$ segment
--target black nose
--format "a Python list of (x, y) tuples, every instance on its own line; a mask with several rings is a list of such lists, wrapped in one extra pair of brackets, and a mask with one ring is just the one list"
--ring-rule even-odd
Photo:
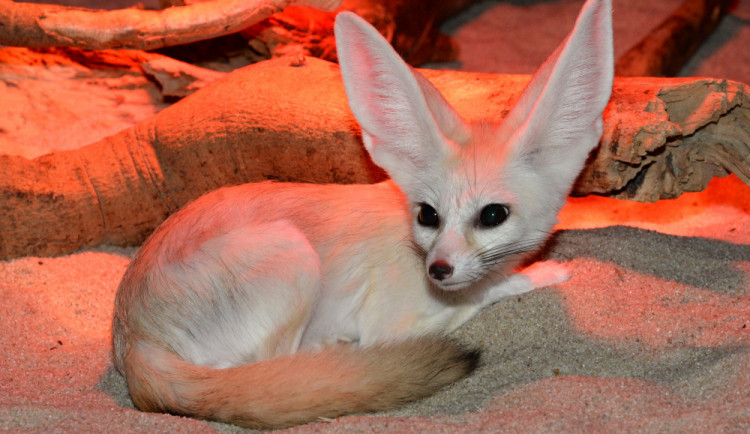
[(450, 277), (452, 275), (454, 268), (450, 264), (445, 261), (439, 260), (441, 261), (436, 261), (430, 265), (428, 271), (430, 276), (434, 279), (440, 281)]

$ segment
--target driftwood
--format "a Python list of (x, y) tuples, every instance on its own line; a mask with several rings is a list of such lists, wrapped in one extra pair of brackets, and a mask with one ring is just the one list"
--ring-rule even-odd
[(600, 146), (585, 169), (574, 192), (579, 195), (597, 193), (619, 198), (650, 202), (677, 197), (683, 193), (704, 190), (711, 178), (733, 173), (750, 186), (750, 91), (745, 84), (725, 80), (702, 78), (616, 78), (613, 95), (604, 115), (604, 131)]
[(639, 42), (618, 59), (615, 66), (615, 74), (620, 77), (651, 76), (661, 77), (675, 76), (693, 55), (706, 38), (710, 36), (735, 0), (686, 0), (669, 16), (650, 32)]
[[(352, 10), (369, 20), (383, 33), (405, 59), (412, 64), (453, 60), (457, 57), (458, 47), (452, 39), (440, 33), (438, 27), (442, 21), (470, 5), (477, 0), (448, 0), (437, 2), (426, 0), (332, 0), (235, 0), (183, 1), (163, 1), (168, 7), (160, 11), (129, 9), (105, 11), (45, 4), (18, 3), (0, 1), (0, 45), (34, 47), (73, 47), (89, 49), (126, 48), (150, 50), (211, 39), (240, 32), (249, 40), (250, 48), (244, 50), (249, 63), (296, 52), (335, 61), (336, 57), (333, 36), (333, 18), (339, 10)], [(176, 48), (166, 53), (197, 64), (201, 50), (193, 48)], [(224, 49), (225, 41), (218, 41), (207, 50), (213, 55)]]
[(333, 31), (334, 16), (341, 10), (349, 10), (354, 11), (376, 27), (407, 62), (413, 65), (418, 65), (429, 62), (451, 61), (456, 59), (458, 54), (458, 46), (451, 38), (439, 32), (440, 23), (477, 1), (475, 0), (445, 0), (437, 2), (430, 0), (388, 0), (384, 1), (362, 0), (343, 0), (340, 8), (333, 12), (315, 11), (305, 8), (291, 7), (241, 32), (250, 40), (251, 46), (255, 48), (259, 55), (258, 60), (290, 54), (298, 50), (304, 54), (332, 61), (337, 61)]
[[(237, 70), (135, 126), (79, 150), (52, 153), (32, 160), (14, 156), (0, 155), (0, 222), (0, 259), (26, 255), (53, 255), (103, 243), (138, 245), (165, 217), (195, 197), (220, 186), (269, 179), (288, 181), (352, 183), (378, 181), (385, 175), (370, 163), (360, 144), (357, 125), (346, 104), (337, 65), (310, 57), (301, 67), (297, 59), (280, 58)], [(579, 194), (598, 192), (646, 200), (677, 196), (683, 191), (700, 190), (710, 177), (733, 172), (750, 184), (748, 161), (750, 137), (750, 101), (743, 85), (726, 81), (686, 79), (618, 79), (605, 118), (603, 144), (576, 188)], [(529, 78), (525, 76), (424, 71), (467, 119), (502, 119)]]
[(133, 9), (107, 11), (43, 4), (19, 3), (8, 1), (0, 1), (0, 45), (35, 47), (68, 46), (92, 49), (121, 48), (133, 48), (147, 50), (212, 38), (237, 32), (268, 17), (289, 5), (296, 4), (328, 10), (336, 9), (341, 0), (215, 0), (182, 7), (169, 8), (159, 11)]

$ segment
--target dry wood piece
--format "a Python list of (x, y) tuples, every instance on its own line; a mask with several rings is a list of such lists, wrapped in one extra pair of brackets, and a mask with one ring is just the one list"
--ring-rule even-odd
[(584, 171), (574, 192), (578, 194), (600, 193), (619, 198), (650, 202), (677, 197), (684, 192), (702, 191), (712, 178), (734, 174), (750, 186), (750, 93), (744, 84), (716, 79), (677, 78), (673, 79), (643, 78), (620, 78), (615, 81), (613, 96), (605, 112), (605, 126), (600, 146), (593, 159)]
[(297, 52), (332, 61), (337, 61), (333, 31), (334, 18), (338, 11), (345, 10), (353, 11), (364, 18), (380, 31), (403, 58), (412, 65), (419, 65), (424, 63), (455, 60), (458, 53), (458, 46), (451, 38), (439, 32), (440, 23), (477, 1), (475, 0), (446, 0), (438, 2), (430, 0), (343, 0), (340, 8), (333, 12), (313, 11), (305, 8), (291, 7), (247, 29), (243, 33), (250, 41), (251, 46), (259, 53), (258, 60), (270, 58)]
[(734, 0), (686, 0), (683, 4), (632, 48), (620, 57), (615, 66), (615, 74), (622, 77), (649, 76), (675, 76), (692, 56), (702, 43), (715, 29)]
[(162, 96), (169, 98), (181, 98), (193, 93), (207, 84), (217, 80), (223, 77), (225, 73), (198, 67), (187, 63), (176, 60), (166, 56), (156, 55), (150, 55), (148, 59), (141, 60), (139, 65), (145, 74), (151, 77), (159, 84)]
[(267, 179), (300, 180), (315, 182), (368, 182), (377, 179), (365, 169), (368, 163), (356, 135), (357, 128), (346, 106), (337, 65), (309, 58), (304, 67), (289, 67), (287, 58), (258, 64), (225, 77), (219, 86), (210, 85), (134, 127), (77, 150), (53, 153), (30, 160), (16, 156), (0, 155), (0, 218), (4, 224), (0, 236), (0, 259), (29, 254), (53, 255), (103, 243), (124, 245), (139, 243), (166, 216), (202, 193), (223, 185)]
[[(164, 218), (190, 200), (219, 186), (266, 179), (313, 182), (373, 182), (385, 176), (369, 162), (359, 140), (359, 129), (348, 108), (337, 65), (309, 57), (302, 66), (286, 57), (242, 68), (209, 85), (136, 126), (81, 149), (50, 154), (32, 160), (11, 156), (0, 156), (0, 216), (0, 258), (60, 254), (103, 243), (130, 245), (139, 244)], [(733, 172), (750, 184), (750, 101), (743, 84), (707, 79), (649, 79), (618, 79), (605, 118), (603, 144), (577, 186), (577, 193), (599, 192), (643, 200), (653, 200), (703, 188), (709, 177)], [(502, 119), (523, 88), (529, 76), (424, 71), (457, 110), (470, 119)]]
[[(331, 12), (342, 0), (166, 0), (161, 3), (167, 8), (161, 11), (130, 9), (108, 11), (0, 1), (0, 45), (36, 47), (69, 46), (91, 49), (116, 48), (135, 48), (147, 50), (206, 40), (241, 31), (249, 41), (250, 48), (242, 55), (253, 62), (291, 53), (298, 53), (336, 61), (335, 44), (333, 37), (333, 18), (339, 10), (351, 10), (371, 21), (409, 63), (416, 65), (433, 61), (448, 61), (457, 58), (458, 47), (451, 38), (439, 32), (438, 27), (442, 21), (470, 5), (477, 0), (451, 0), (436, 2), (425, 0), (345, 0), (340, 8)], [(196, 57), (190, 48), (175, 53), (185, 59)], [(224, 42), (218, 41), (210, 50), (212, 54), (224, 48)], [(298, 7), (293, 5), (317, 7)]]
[(33, 47), (70, 46), (92, 49), (115, 48), (134, 48), (146, 50), (201, 40), (237, 32), (266, 18), (292, 4), (316, 7), (325, 10), (334, 10), (342, 0), (214, 0), (181, 7), (173, 7), (158, 11), (127, 9), (109, 11), (85, 9), (43, 4), (17, 3), (9, 1), (0, 1), (0, 45)]

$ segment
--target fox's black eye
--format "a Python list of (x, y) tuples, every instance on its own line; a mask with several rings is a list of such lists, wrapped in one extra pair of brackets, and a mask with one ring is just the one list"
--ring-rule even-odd
[(500, 204), (491, 204), (484, 207), (481, 211), (479, 217), (479, 225), (483, 227), (495, 227), (503, 223), (508, 218), (510, 211), (507, 206)]
[(417, 217), (417, 220), (420, 225), (428, 227), (439, 227), (439, 217), (437, 211), (431, 206), (427, 204), (423, 203), (418, 206), (420, 206), (420, 210)]

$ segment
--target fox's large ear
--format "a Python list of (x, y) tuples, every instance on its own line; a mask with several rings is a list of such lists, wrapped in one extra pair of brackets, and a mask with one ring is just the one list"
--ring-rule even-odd
[(427, 79), (407, 65), (380, 34), (364, 20), (351, 12), (341, 12), (336, 16), (335, 31), (338, 57), (344, 84), (350, 107), (362, 129), (363, 141), (374, 162), (386, 170), (393, 180), (409, 195), (415, 191), (423, 190), (430, 177), (437, 175), (440, 165), (456, 151), (456, 143), (464, 140), (468, 134), (468, 128), (464, 122)]
[(560, 193), (566, 195), (582, 168), (591, 150), (597, 145), (602, 133), (602, 113), (610, 97), (613, 79), (613, 49), (611, 7), (610, 0), (587, 0), (570, 35), (540, 68), (532, 78), (528, 86), (501, 126), (511, 135), (517, 157), (529, 163), (546, 177), (549, 185), (556, 186)]

